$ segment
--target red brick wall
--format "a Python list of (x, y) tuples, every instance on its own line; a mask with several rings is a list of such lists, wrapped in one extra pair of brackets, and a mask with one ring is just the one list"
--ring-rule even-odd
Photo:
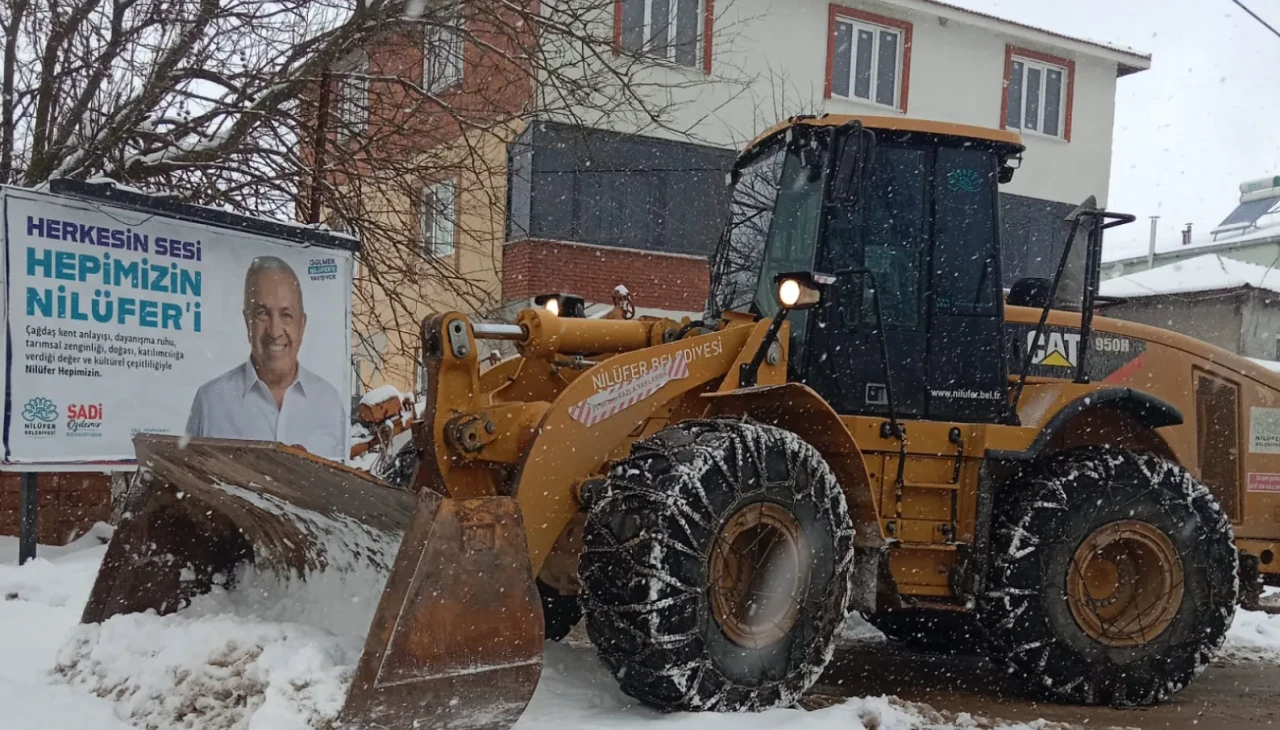
[(503, 256), (503, 297), (507, 300), (520, 299), (546, 293), (564, 292), (582, 296), (589, 302), (609, 302), (614, 288), (620, 284), (627, 286), (635, 306), (701, 312), (705, 306), (709, 288), (709, 266), (705, 259), (582, 245), (539, 241), (521, 241), (505, 245)]
[[(37, 486), (39, 500), (38, 519), (39, 543), (62, 546), (68, 542), (68, 538), (81, 535), (97, 521), (109, 522), (111, 517), (111, 480), (108, 475), (93, 473), (40, 473)], [(0, 535), (18, 536), (19, 523), (20, 475), (15, 473), (0, 474)]]
[[(463, 71), (460, 83), (438, 92), (430, 99), (405, 84), (420, 85), (423, 80), (423, 26), (411, 22), (386, 24), (379, 36), (364, 49), (371, 76), (368, 125), (362, 134), (339, 143), (336, 120), (330, 122), (326, 155), (344, 158), (333, 177), (341, 185), (342, 173), (363, 165), (394, 177), (396, 169), (417, 172), (433, 167), (443, 177), (452, 172), (446, 158), (426, 163), (406, 163), (404, 158), (430, 150), (459, 138), (464, 126), (473, 129), (493, 128), (522, 115), (532, 103), (535, 85), (525, 60), (537, 53), (537, 26), (527, 18), (538, 13), (538, 0), (471, 0), (466, 29), (468, 37), (463, 49)], [(318, 112), (318, 85), (305, 92), (305, 114), (311, 120)], [(336, 75), (330, 84), (330, 115), (337, 115), (340, 81)], [(299, 148), (304, 164), (312, 164), (313, 146), (310, 140)]]

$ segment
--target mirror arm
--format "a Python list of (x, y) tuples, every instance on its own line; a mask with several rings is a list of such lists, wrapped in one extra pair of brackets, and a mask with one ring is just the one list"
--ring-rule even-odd
[(781, 307), (778, 314), (774, 317), (759, 346), (750, 361), (740, 365), (739, 376), (739, 388), (754, 387), (757, 383), (759, 369), (765, 358), (769, 349), (778, 338), (778, 334), (784, 321), (791, 310), (785, 307)]
[(1023, 356), (1018, 380), (1015, 385), (1005, 413), (1005, 423), (1009, 425), (1022, 425), (1017, 411), (1029, 372), (1032, 357), (1035, 347), (1043, 340), (1049, 314), (1053, 307), (1072, 247), (1080, 226), (1080, 219), (1076, 217), (1070, 221), (1071, 227), (1053, 278), (1047, 298), (1039, 317), (1031, 342)]

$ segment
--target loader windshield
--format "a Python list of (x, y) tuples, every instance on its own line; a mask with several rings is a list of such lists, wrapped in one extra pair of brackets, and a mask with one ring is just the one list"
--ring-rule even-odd
[(766, 143), (766, 147), (739, 168), (734, 186), (729, 223), (715, 255), (710, 310), (712, 315), (728, 310), (749, 312), (762, 316), (771, 316), (778, 309), (773, 289), (774, 275), (787, 271), (810, 270), (814, 264), (827, 168), (825, 142), (817, 135), (804, 134), (789, 143), (781, 137)]

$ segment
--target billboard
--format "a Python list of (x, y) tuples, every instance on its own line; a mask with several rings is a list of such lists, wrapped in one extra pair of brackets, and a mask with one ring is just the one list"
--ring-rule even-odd
[(298, 446), (330, 459), (344, 459), (349, 447), (352, 239), (328, 236), (301, 227), (252, 225), (262, 221), (129, 193), (117, 193), (109, 199), (3, 188), (7, 343), (5, 436), (6, 462), (53, 463), (133, 460), (132, 438), (137, 432), (275, 441)]

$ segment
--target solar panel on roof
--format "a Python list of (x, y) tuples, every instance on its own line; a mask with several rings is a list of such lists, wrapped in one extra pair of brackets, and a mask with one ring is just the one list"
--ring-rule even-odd
[(1253, 226), (1261, 216), (1265, 215), (1280, 202), (1280, 196), (1258, 200), (1253, 200), (1242, 203), (1215, 228), (1211, 233), (1217, 233), (1228, 230), (1244, 229)]

